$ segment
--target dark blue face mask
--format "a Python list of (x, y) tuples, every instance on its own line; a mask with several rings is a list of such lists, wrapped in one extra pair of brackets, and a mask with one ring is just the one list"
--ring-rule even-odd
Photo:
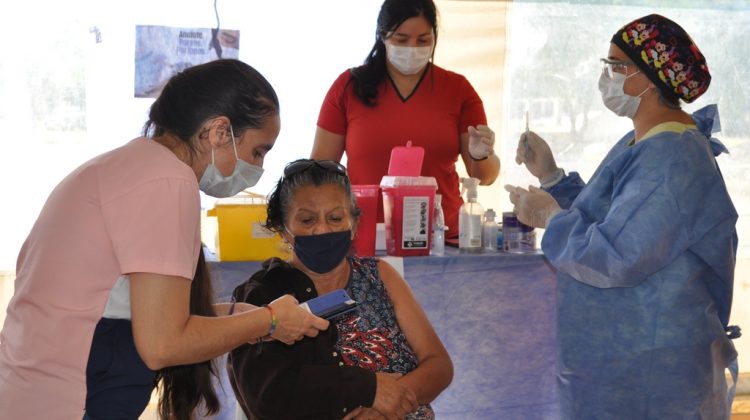
[(333, 232), (316, 235), (294, 236), (294, 250), (297, 257), (305, 266), (314, 272), (320, 274), (328, 273), (338, 266), (348, 253), (351, 247), (351, 230)]

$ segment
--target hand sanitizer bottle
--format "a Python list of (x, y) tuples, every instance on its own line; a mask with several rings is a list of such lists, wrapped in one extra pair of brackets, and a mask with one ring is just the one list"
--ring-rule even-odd
[(461, 207), (459, 213), (459, 250), (462, 252), (481, 252), (482, 246), (482, 216), (484, 212), (481, 206), (477, 201), (477, 187), (479, 183), (479, 179), (475, 178), (461, 178), (461, 182), (466, 192), (466, 201)]

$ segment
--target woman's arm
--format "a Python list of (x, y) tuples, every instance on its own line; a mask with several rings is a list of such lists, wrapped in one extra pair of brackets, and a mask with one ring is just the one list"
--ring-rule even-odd
[[(706, 159), (705, 148), (695, 146), (682, 136), (667, 133), (658, 139), (652, 138), (638, 149), (638, 154), (628, 155), (628, 159), (614, 158), (605, 160), (570, 209), (558, 213), (550, 219), (542, 241), (542, 248), (547, 258), (558, 270), (566, 273), (583, 283), (600, 288), (633, 287), (670, 264), (712, 230), (715, 235), (721, 223), (732, 217), (721, 178), (712, 159)], [(711, 223), (700, 223), (700, 216), (706, 217)]]
[(420, 404), (426, 404), (435, 399), (452, 381), (453, 373), (453, 367), (451, 359), (424, 312), (412, 293), (408, 285), (397, 271), (386, 262), (381, 260), (378, 264), (379, 272), (393, 304), (397, 320), (409, 343), (417, 357), (419, 364), (415, 370), (403, 376), (399, 380), (414, 391)]
[[(169, 366), (202, 362), (216, 357), (246, 342), (253, 341), (268, 334), (271, 328), (271, 312), (265, 307), (234, 315), (221, 317), (208, 317), (189, 315), (190, 280), (184, 278), (147, 273), (130, 273), (131, 312), (134, 338), (139, 355), (150, 369), (156, 370)], [(316, 336), (319, 330), (328, 328), (328, 321), (314, 316), (300, 307), (292, 296), (283, 296), (270, 304), (276, 316), (277, 324), (272, 337), (286, 343), (292, 343), (303, 335)]]
[(313, 159), (324, 160), (333, 160), (339, 162), (343, 155), (345, 148), (345, 135), (333, 133), (318, 126), (316, 130), (313, 147), (310, 157)]
[(553, 196), (558, 203), (559, 206), (564, 209), (569, 209), (575, 199), (585, 187), (585, 183), (577, 172), (571, 172), (571, 173), (564, 175), (562, 179), (554, 185), (548, 188), (542, 188)]
[(466, 168), (467, 172), (470, 177), (478, 178), (480, 181), (480, 185), (490, 185), (495, 181), (499, 174), (501, 164), (497, 155), (493, 151), (486, 159), (480, 160), (474, 160), (469, 152), (469, 132), (461, 134), (460, 142), (460, 154)]
[(217, 316), (223, 316), (230, 315), (229, 311), (231, 310), (233, 312), (230, 314), (236, 314), (253, 310), (259, 308), (257, 306), (242, 302), (225, 302), (221, 303), (217, 303), (213, 305), (215, 311)]

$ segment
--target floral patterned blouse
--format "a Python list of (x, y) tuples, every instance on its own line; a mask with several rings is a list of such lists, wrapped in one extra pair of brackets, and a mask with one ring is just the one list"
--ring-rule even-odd
[[(346, 289), (350, 296), (358, 302), (358, 310), (335, 320), (340, 335), (335, 346), (339, 351), (344, 363), (377, 372), (390, 372), (406, 374), (417, 367), (418, 361), (397, 321), (393, 306), (377, 269), (378, 258), (349, 257), (351, 273)], [(434, 413), (430, 405), (426, 404), (419, 407), (418, 411), (407, 416), (408, 420), (435, 419)]]

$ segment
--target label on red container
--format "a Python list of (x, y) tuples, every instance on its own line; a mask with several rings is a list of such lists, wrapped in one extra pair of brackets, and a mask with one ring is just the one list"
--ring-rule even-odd
[(402, 242), (401, 248), (405, 250), (424, 249), (428, 249), (429, 221), (429, 196), (410, 196), (403, 198)]

